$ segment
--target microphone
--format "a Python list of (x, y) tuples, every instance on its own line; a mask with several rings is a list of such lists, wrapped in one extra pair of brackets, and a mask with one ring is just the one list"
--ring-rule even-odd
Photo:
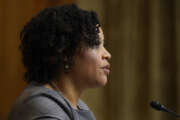
[(176, 117), (180, 117), (180, 115), (175, 112), (171, 110), (166, 108), (165, 106), (161, 104), (157, 101), (152, 101), (150, 104), (151, 107), (156, 110), (165, 112), (169, 113), (174, 116)]

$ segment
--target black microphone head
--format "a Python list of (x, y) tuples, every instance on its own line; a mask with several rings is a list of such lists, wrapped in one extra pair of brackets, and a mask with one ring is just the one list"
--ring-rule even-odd
[(152, 101), (150, 104), (151, 107), (157, 110), (160, 110), (158, 111), (164, 110), (164, 106), (160, 104), (160, 103), (156, 101)]
[(152, 101), (150, 104), (151, 107), (156, 110), (166, 112), (171, 114), (176, 117), (180, 117), (180, 115), (175, 112), (171, 110), (169, 110), (163, 105), (156, 101)]

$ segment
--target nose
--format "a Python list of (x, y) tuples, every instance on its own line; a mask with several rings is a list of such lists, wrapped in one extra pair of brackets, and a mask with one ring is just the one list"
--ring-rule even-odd
[(111, 54), (106, 50), (108, 49), (104, 48), (104, 54), (103, 58), (107, 60), (110, 60), (111, 58)]

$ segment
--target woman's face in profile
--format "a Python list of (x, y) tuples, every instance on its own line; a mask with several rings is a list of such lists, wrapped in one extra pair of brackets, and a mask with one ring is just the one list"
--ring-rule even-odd
[(86, 88), (90, 88), (94, 87), (103, 86), (107, 83), (107, 76), (109, 75), (110, 71), (110, 65), (108, 61), (111, 57), (110, 53), (104, 48), (104, 36), (103, 32), (101, 28), (99, 28), (99, 33), (100, 45), (96, 47), (92, 48), (86, 48), (81, 51), (77, 56), (76, 54), (74, 61), (75, 61), (75, 65), (72, 68), (72, 73), (75, 78), (75, 83), (80, 86)]

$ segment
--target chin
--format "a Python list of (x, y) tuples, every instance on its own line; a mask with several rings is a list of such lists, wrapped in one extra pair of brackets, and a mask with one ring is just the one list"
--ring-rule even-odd
[(107, 79), (105, 80), (104, 81), (101, 85), (102, 87), (106, 85), (107, 83)]
[(101, 78), (101, 79), (97, 81), (96, 87), (104, 87), (107, 83), (107, 77), (105, 77)]
[(103, 87), (107, 84), (108, 80), (107, 81), (107, 76), (102, 76), (104, 77), (100, 77), (93, 80), (91, 78), (91, 82), (89, 82), (88, 88), (92, 88)]

